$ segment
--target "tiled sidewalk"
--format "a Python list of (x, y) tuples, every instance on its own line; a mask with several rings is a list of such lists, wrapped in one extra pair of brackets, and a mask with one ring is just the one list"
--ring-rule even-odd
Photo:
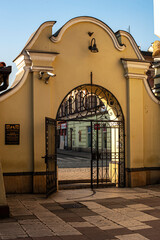
[(4, 239), (35, 240), (108, 240), (106, 239), (115, 240), (148, 240), (146, 239), (156, 240), (160, 240), (160, 185), (144, 188), (124, 189), (112, 188), (98, 189), (93, 192), (89, 189), (71, 190), (66, 190), (60, 191), (52, 195), (47, 199), (41, 195), (9, 195), (7, 198), (11, 213), (11, 217), (8, 219), (0, 220), (0, 239)]

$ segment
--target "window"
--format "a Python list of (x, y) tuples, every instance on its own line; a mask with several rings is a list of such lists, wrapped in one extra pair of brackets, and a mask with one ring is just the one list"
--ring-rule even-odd
[(97, 100), (96, 96), (92, 95), (93, 96), (90, 95), (88, 96), (86, 96), (85, 99), (85, 108), (87, 109), (91, 109), (96, 107), (97, 105)]
[(88, 147), (91, 147), (91, 126), (89, 126), (87, 127), (88, 139)]
[(69, 114), (72, 114), (72, 97), (70, 95), (69, 100)]
[(81, 131), (77, 132), (79, 133), (79, 142), (81, 142)]

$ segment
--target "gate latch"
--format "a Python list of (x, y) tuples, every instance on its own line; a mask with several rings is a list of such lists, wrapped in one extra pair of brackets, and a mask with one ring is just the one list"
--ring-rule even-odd
[(47, 156), (46, 155), (41, 157), (41, 158), (45, 159), (45, 163), (47, 163)]

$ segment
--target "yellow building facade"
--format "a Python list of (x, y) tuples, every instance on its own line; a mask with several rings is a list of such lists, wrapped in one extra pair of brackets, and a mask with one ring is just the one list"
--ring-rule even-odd
[[(53, 35), (55, 22), (44, 22), (31, 37), (20, 54), (14, 61), (16, 63), (18, 70), (15, 81), (9, 90), (0, 95), (0, 104), (1, 114), (0, 133), (1, 159), (4, 175), (5, 186), (8, 193), (26, 193), (28, 192), (39, 193), (45, 192), (46, 184), (46, 163), (42, 157), (46, 154), (46, 142), (45, 117), (56, 119), (60, 106), (67, 94), (78, 87), (86, 84), (90, 84), (90, 74), (93, 73), (92, 84), (95, 86), (99, 86), (109, 91), (117, 100), (121, 108), (124, 120), (124, 170), (125, 186), (142, 186), (160, 182), (160, 156), (159, 139), (160, 127), (159, 123), (160, 115), (160, 102), (153, 94), (148, 84), (146, 74), (151, 64), (145, 60), (132, 36), (128, 33), (124, 31), (119, 31), (115, 33), (104, 23), (97, 19), (90, 17), (77, 17), (69, 21), (57, 32)], [(16, 135), (19, 141), (14, 140), (13, 144), (10, 138), (11, 131), (7, 130), (7, 126), (9, 128), (17, 126)], [(89, 49), (93, 38), (95, 39), (98, 52), (94, 53)]]

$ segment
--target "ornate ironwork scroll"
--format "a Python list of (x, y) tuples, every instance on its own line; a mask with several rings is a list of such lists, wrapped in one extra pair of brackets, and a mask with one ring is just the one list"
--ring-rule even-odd
[(62, 120), (79, 119), (83, 120), (85, 119), (89, 120), (89, 119), (93, 120), (94, 119), (98, 120), (123, 121), (123, 116), (121, 108), (116, 98), (107, 90), (100, 86), (96, 85), (86, 84), (87, 85), (82, 85), (74, 89), (65, 97), (60, 106), (57, 115), (57, 120)]

